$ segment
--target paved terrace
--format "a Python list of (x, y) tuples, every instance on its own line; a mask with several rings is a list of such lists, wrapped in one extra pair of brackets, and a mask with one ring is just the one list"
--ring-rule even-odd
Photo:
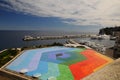
[(114, 61), (114, 62), (109, 65), (108, 65), (100, 70), (94, 73), (93, 73), (82, 80), (120, 80), (120, 58)]

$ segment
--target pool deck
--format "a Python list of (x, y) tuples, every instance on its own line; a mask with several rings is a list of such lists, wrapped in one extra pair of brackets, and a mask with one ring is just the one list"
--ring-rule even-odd
[[(9, 70), (5, 68), (11, 63), (12, 63), (14, 60), (17, 59), (19, 56), (22, 55), (26, 50), (25, 50), (19, 53), (16, 57), (14, 57), (13, 59), (8, 62), (8, 63), (6, 63), (6, 64), (0, 68), (0, 72), (2, 72), (2, 74), (8, 76), (8, 77), (11, 76), (11, 78), (13, 77), (14, 80), (15, 78), (19, 80), (23, 79), (22, 80), (37, 80), (37, 78), (33, 78), (33, 77), (31, 77), (24, 74), (21, 74), (19, 72), (15, 72), (16, 71)], [(104, 55), (97, 53), (97, 55), (104, 57)], [(111, 61), (110, 62), (114, 60), (111, 59)], [(107, 57), (105, 57), (106, 58), (108, 59)], [(108, 64), (105, 64), (108, 65)], [(104, 66), (106, 66), (104, 65)], [(98, 70), (98, 69), (97, 69)], [(6, 74), (7, 74), (7, 75)], [(12, 79), (11, 79), (12, 80)]]

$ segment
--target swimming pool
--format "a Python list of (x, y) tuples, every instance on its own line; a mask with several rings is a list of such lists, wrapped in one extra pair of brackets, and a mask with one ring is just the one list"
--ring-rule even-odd
[(52, 77), (55, 78), (52, 80), (79, 80), (83, 78), (93, 72), (94, 72), (94, 70), (103, 65), (108, 63), (110, 60), (100, 56), (95, 51), (86, 49), (84, 48), (76, 48), (60, 47), (57, 46), (53, 47), (43, 48), (37, 49), (27, 50), (24, 52), (12, 62), (6, 67), (7, 69), (12, 70), (17, 72), (21, 72), (22, 69), (26, 70), (28, 71), (24, 74), (28, 76), (33, 76), (37, 74), (38, 74), (42, 75), (38, 79), (47, 80)]

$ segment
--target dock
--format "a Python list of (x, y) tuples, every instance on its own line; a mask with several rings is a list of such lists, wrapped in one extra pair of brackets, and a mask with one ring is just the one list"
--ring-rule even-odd
[(64, 43), (64, 46), (69, 47), (76, 47), (74, 48), (79, 47), (83, 47), (88, 49), (92, 49), (91, 48), (85, 45), (80, 44), (73, 39), (69, 39), (65, 45)]

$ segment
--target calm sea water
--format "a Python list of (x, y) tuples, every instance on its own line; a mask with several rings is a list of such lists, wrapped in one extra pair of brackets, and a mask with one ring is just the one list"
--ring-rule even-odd
[[(19, 47), (29, 46), (33, 46), (36, 45), (34, 46), (40, 45), (53, 44), (51, 43), (58, 42), (63, 44), (65, 43), (67, 39), (62, 39), (48, 40), (43, 40), (29, 41), (25, 41), (21, 40), (23, 39), (25, 35), (38, 36), (43, 36), (47, 35), (45, 36), (50, 35), (69, 35), (74, 34), (72, 35), (79, 34), (81, 33), (77, 33), (73, 32), (75, 33), (71, 32), (73, 33), (69, 32), (58, 32), (52, 31), (54, 32), (50, 31), (7, 31), (3, 30), (5, 31), (0, 31), (0, 50), (8, 48)], [(106, 46), (110, 46), (109, 47), (114, 45), (114, 41), (106, 40), (100, 40), (102, 41), (95, 40), (90, 40), (96, 42), (97, 43), (102, 44)], [(81, 40), (89, 40), (91, 39), (87, 38), (76, 38), (74, 39), (78, 42)]]

